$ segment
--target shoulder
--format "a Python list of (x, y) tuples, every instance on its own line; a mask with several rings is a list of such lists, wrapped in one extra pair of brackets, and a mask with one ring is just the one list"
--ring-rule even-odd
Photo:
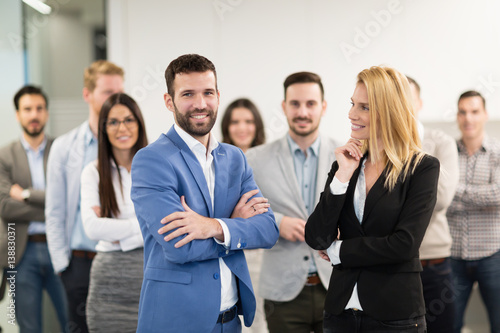
[(247, 157), (249, 161), (257, 162), (258, 160), (264, 161), (269, 159), (269, 156), (276, 154), (281, 154), (283, 149), (279, 149), (286, 143), (286, 138), (281, 138), (269, 143), (257, 146), (252, 148), (247, 151)]
[(22, 146), (19, 140), (16, 140), (0, 148), (0, 159), (3, 159), (8, 156), (11, 156), (13, 151), (14, 150), (18, 148), (22, 148)]
[(436, 169), (439, 171), (440, 164), (439, 160), (435, 157), (429, 154), (424, 154), (423, 156), (416, 167), (416, 170), (434, 169)]
[(161, 134), (158, 139), (138, 151), (133, 159), (150, 158), (156, 157), (162, 159), (168, 159), (171, 155), (180, 150), (165, 134)]
[(438, 129), (425, 129), (424, 136), (424, 141), (426, 140), (430, 140), (434, 142), (438, 145), (451, 145), (456, 146), (456, 140), (449, 135)]
[(84, 123), (64, 134), (60, 136), (53, 140), (51, 150), (60, 152), (69, 151), (78, 141), (82, 135), (85, 126), (88, 126), (88, 122), (84, 122)]
[(500, 156), (500, 141), (495, 138), (491, 137), (487, 137), (484, 141), (484, 145), (486, 148), (486, 149), (491, 151), (494, 155), (499, 156)]
[(321, 136), (321, 145), (324, 145), (328, 147), (335, 148), (340, 146), (343, 144), (341, 144), (332, 138), (328, 136), (322, 135)]
[(97, 164), (97, 160), (94, 160), (86, 165), (83, 170), (82, 173), (82, 180), (83, 178), (90, 179), (88, 178), (93, 178), (97, 175), (98, 176)]

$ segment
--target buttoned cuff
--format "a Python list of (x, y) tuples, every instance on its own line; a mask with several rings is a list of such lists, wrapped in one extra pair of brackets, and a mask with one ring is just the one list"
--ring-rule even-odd
[(229, 230), (225, 222), (220, 219), (216, 219), (222, 227), (224, 236), (224, 242), (219, 241), (219, 240), (214, 237), (214, 239), (218, 244), (223, 245), (227, 248), (229, 248), (230, 244), (231, 237), (229, 231)]
[(340, 258), (340, 249), (342, 242), (342, 240), (337, 240), (333, 242), (327, 250), (327, 253), (329, 257), (332, 264), (332, 265), (336, 265), (341, 263)]
[(346, 193), (349, 183), (349, 181), (345, 183), (343, 183), (336, 177), (334, 177), (330, 185), (330, 188), (331, 194), (336, 195), (341, 195)]

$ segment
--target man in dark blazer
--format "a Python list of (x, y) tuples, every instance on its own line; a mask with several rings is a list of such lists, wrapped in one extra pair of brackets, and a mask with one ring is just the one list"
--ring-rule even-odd
[(62, 330), (67, 327), (67, 307), (65, 293), (60, 277), (54, 273), (46, 241), (44, 209), (45, 203), (45, 179), (47, 158), (53, 139), (45, 136), (44, 127), (48, 119), (47, 98), (41, 89), (33, 86), (25, 86), (17, 92), (14, 98), (17, 119), (23, 130), (22, 138), (0, 149), (0, 215), (1, 219), (0, 254), (1, 266), (6, 269), (6, 276), (15, 282), (15, 292), (11, 293), (15, 306), (15, 318), (22, 332), (42, 331), (42, 293), (45, 288), (53, 302)]

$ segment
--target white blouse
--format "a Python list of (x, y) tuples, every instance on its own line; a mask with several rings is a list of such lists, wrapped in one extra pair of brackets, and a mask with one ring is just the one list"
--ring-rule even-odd
[(81, 176), (81, 212), (84, 229), (87, 235), (90, 239), (98, 241), (96, 251), (102, 252), (117, 251), (129, 251), (143, 246), (143, 239), (138, 220), (135, 214), (133, 203), (130, 196), (131, 186), (131, 175), (126, 168), (119, 166), (122, 180), (123, 194), (121, 190), (116, 165), (112, 161), (112, 181), (118, 207), (120, 211), (119, 215), (115, 218), (102, 218), (97, 216), (92, 207), (96, 206), (100, 207), (99, 192), (98, 188), (99, 178), (97, 160), (88, 164), (84, 169)]

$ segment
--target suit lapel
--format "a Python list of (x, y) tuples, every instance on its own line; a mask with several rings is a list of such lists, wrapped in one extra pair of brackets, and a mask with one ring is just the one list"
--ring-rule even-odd
[(300, 208), (302, 212), (304, 217), (307, 218), (308, 214), (304, 203), (301, 195), (301, 191), (295, 174), (293, 157), (292, 157), (286, 136), (281, 139), (281, 143), (277, 157), (279, 165), (286, 182), (290, 187), (290, 192), (293, 196), (296, 203)]
[(27, 154), (21, 142), (22, 141), (17, 141), (14, 151), (15, 155), (14, 159), (15, 167), (21, 169), (19, 173), (23, 176), (21, 179), (25, 180), (21, 186), (25, 188), (31, 188), (32, 186), (31, 171), (30, 173), (29, 163), (28, 159)]
[(172, 126), (168, 133), (166, 135), (178, 148), (187, 166), (194, 178), (203, 196), (210, 217), (213, 217), (213, 211), (208, 186), (205, 178), (203, 172), (202, 168), (196, 157), (186, 144), (177, 133)]
[(374, 184), (368, 194), (365, 201), (365, 205), (363, 217), (363, 225), (368, 217), (370, 213), (373, 209), (381, 197), (383, 197), (388, 190), (384, 185), (385, 179), (386, 179), (385, 175), (386, 169), (384, 170)]
[(214, 212), (217, 212), (219, 214), (225, 211), (225, 207), (227, 202), (227, 196), (229, 185), (229, 179), (227, 157), (226, 153), (224, 148), (220, 144), (217, 148), (212, 151), (213, 159), (214, 157), (215, 178), (216, 178), (214, 190)]
[(314, 202), (318, 203), (320, 194), (323, 192), (326, 180), (332, 164), (334, 159), (334, 153), (329, 149), (335, 149), (335, 147), (331, 147), (327, 144), (327, 140), (321, 136), (321, 140), (318, 159), (318, 167), (316, 179), (316, 190)]

